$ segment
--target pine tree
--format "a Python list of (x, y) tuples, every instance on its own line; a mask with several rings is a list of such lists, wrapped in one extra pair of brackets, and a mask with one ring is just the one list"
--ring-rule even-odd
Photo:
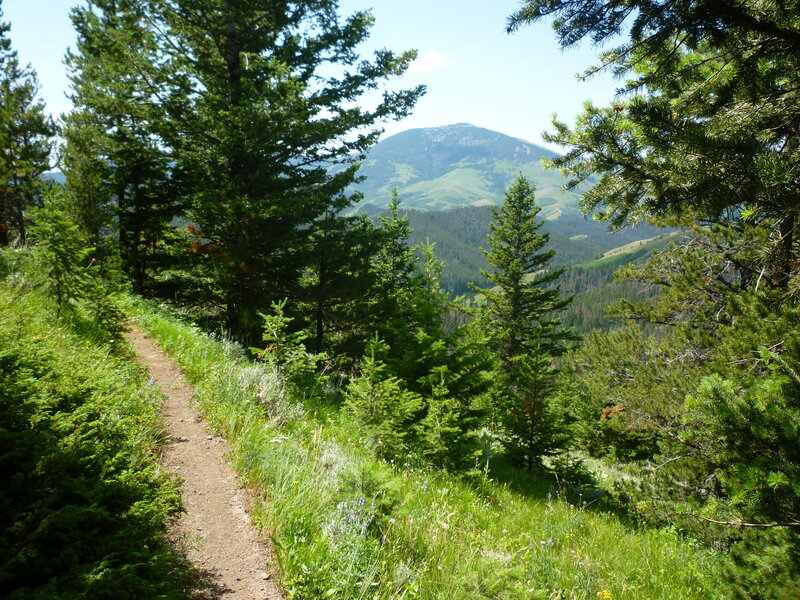
[(549, 409), (547, 400), (552, 383), (553, 372), (549, 361), (562, 351), (564, 342), (572, 338), (571, 334), (559, 327), (559, 320), (552, 314), (565, 307), (570, 300), (561, 298), (559, 288), (553, 285), (563, 270), (547, 270), (554, 253), (545, 249), (549, 235), (539, 232), (543, 222), (538, 218), (541, 209), (535, 203), (534, 189), (523, 176), (519, 176), (506, 192), (503, 204), (492, 212), (495, 221), (489, 225), (488, 248), (484, 253), (493, 271), (482, 271), (494, 288), (472, 288), (484, 296), (485, 302), (476, 317), (475, 326), (484, 330), (496, 357), (498, 375), (494, 405), (509, 453), (522, 460), (529, 469), (536, 467), (544, 455), (554, 452), (560, 441), (555, 416)]
[[(421, 355), (416, 345), (417, 333), (420, 329), (435, 337), (443, 337), (443, 320), (448, 304), (441, 292), (439, 283), (442, 264), (435, 255), (432, 245), (428, 244), (425, 248), (410, 245), (409, 240), (412, 232), (407, 215), (401, 215), (398, 194), (395, 187), (388, 209), (388, 214), (379, 216), (380, 247), (373, 257), (371, 265), (375, 287), (369, 308), (372, 329), (389, 345), (388, 360), (397, 374), (412, 381), (421, 374), (412, 375), (406, 367), (410, 364), (407, 357)], [(422, 264), (420, 254), (426, 259)]]
[[(162, 127), (163, 113), (155, 87), (153, 64), (157, 61), (152, 26), (144, 4), (134, 0), (91, 0), (87, 6), (72, 9), (72, 20), (78, 35), (77, 51), (68, 53), (66, 62), (71, 74), (74, 110), (66, 118), (64, 163), (67, 182), (76, 215), (94, 244), (104, 246), (102, 254), (108, 255), (118, 251), (121, 267), (138, 293), (144, 291), (146, 284), (164, 262), (163, 242), (170, 220), (179, 212), (175, 200), (176, 192), (170, 172), (170, 159), (158, 130)], [(108, 247), (114, 236), (119, 244), (116, 250)]]
[(378, 326), (384, 325), (396, 319), (405, 321), (411, 311), (410, 298), (412, 291), (420, 285), (420, 272), (418, 266), (418, 260), (415, 254), (417, 248), (410, 245), (409, 240), (412, 232), (407, 215), (400, 215), (400, 202), (396, 186), (392, 192), (386, 215), (378, 215), (380, 225), (381, 241), (380, 249), (375, 254), (372, 261), (372, 267), (376, 280), (376, 294), (371, 310)]
[(361, 426), (365, 429), (369, 443), (374, 447), (377, 454), (385, 458), (399, 457), (411, 450), (415, 443), (414, 426), (423, 405), (421, 396), (408, 390), (402, 381), (389, 373), (383, 358), (388, 351), (388, 346), (375, 335), (370, 341), (363, 359), (360, 376), (349, 383), (345, 394), (346, 405)]
[[(38, 97), (39, 87), (35, 72), (29, 67), (21, 67), (8, 37), (10, 26), (0, 21), (0, 246), (8, 245), (13, 239), (24, 244), (27, 238), (27, 225), (26, 210), (38, 203), (45, 184), (40, 175), (49, 170), (54, 137), (57, 129), (52, 119), (46, 114), (43, 101)], [(0, 20), (3, 13), (0, 6)]]
[(800, 53), (796, 2), (760, 2), (718, 3), (711, 0), (666, 5), (650, 0), (636, 0), (632, 3), (529, 0), (510, 20), (511, 29), (551, 16), (556, 17), (556, 32), (564, 48), (588, 37), (598, 44), (625, 30), (621, 45), (603, 54), (600, 66), (628, 76), (627, 91), (634, 92), (603, 108), (588, 104), (573, 129), (560, 122), (545, 139), (571, 148), (567, 154), (552, 161), (571, 176), (571, 187), (588, 180), (596, 183), (584, 196), (584, 209), (598, 211), (616, 226), (654, 216), (679, 216), (689, 207), (696, 217), (713, 221), (739, 213), (752, 222), (768, 224), (772, 229), (771, 252), (765, 261), (767, 282), (785, 288), (797, 268), (798, 247), (795, 234), (800, 187), (795, 176), (800, 146), (800, 98), (797, 63)]
[(340, 196), (355, 177), (354, 164), (332, 173), (331, 166), (356, 160), (377, 138), (376, 121), (406, 115), (424, 89), (387, 93), (374, 111), (359, 107), (352, 102), (384, 80), (403, 72), (415, 54), (379, 51), (372, 61), (360, 61), (356, 48), (367, 37), (372, 20), (368, 13), (359, 12), (341, 22), (335, 0), (305, 0), (290, 2), (152, 0), (156, 19), (163, 25), (159, 45), (163, 58), (160, 88), (172, 135), (167, 135), (179, 168), (186, 176), (191, 217), (218, 251), (214, 254), (213, 277), (219, 291), (218, 299), (230, 329), (243, 337), (252, 337), (258, 329), (257, 311), (276, 299), (287, 297), (302, 299), (298, 278), (313, 261), (313, 225), (332, 209), (332, 199)]
[(364, 350), (371, 322), (368, 308), (374, 289), (374, 276), (370, 268), (370, 261), (379, 248), (380, 240), (370, 220), (364, 216), (346, 216), (329, 209), (312, 224), (313, 231), (309, 238), (309, 265), (302, 280), (300, 312), (306, 315), (313, 341), (313, 352), (318, 354), (323, 352), (346, 361), (361, 356)]
[(88, 245), (77, 223), (71, 218), (63, 193), (57, 189), (53, 189), (45, 200), (42, 206), (33, 210), (31, 233), (36, 245), (35, 257), (39, 266), (39, 273), (44, 276), (43, 285), (56, 301), (58, 316), (65, 309), (73, 309), (77, 301), (85, 297), (93, 275), (89, 263), (89, 256), (94, 249)]
[[(429, 243), (421, 250), (426, 260), (422, 265), (407, 241), (410, 229), (406, 218), (399, 215), (397, 198), (395, 193), (388, 215), (381, 217), (383, 247), (373, 259), (376, 292), (371, 299), (371, 314), (377, 334), (363, 359), (361, 375), (347, 391), (352, 410), (379, 441), (378, 450), (384, 456), (397, 456), (410, 450), (431, 463), (444, 468), (459, 468), (469, 463), (477, 432), (483, 421), (482, 398), (490, 386), (490, 361), (482, 338), (473, 339), (464, 328), (448, 331), (443, 319), (454, 306), (440, 287), (442, 263), (435, 255), (433, 244)], [(396, 345), (392, 348), (381, 336), (385, 336)], [(398, 446), (394, 449), (388, 440), (394, 440)], [(385, 426), (376, 422), (386, 418)]]

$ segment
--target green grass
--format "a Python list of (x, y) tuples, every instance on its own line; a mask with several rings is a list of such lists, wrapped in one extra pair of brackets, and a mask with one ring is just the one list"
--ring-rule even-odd
[(584, 263), (584, 267), (588, 269), (605, 267), (610, 266), (621, 266), (642, 257), (649, 256), (652, 251), (663, 249), (681, 233), (677, 231), (663, 234), (650, 238), (631, 242), (605, 252), (603, 256), (595, 260)]
[(16, 600), (98, 598), (187, 599), (190, 571), (164, 540), (166, 519), (181, 510), (179, 486), (157, 466), (155, 452), (163, 436), (157, 413), (163, 397), (151, 386), (122, 343), (111, 340), (75, 314), (56, 319), (54, 303), (31, 288), (22, 271), (0, 283), (0, 473), (0, 597)]
[(564, 500), (544, 482), (524, 482), (513, 487), (486, 480), (467, 481), (439, 471), (404, 464), (375, 461), (365, 449), (357, 428), (334, 406), (287, 398), (279, 374), (262, 365), (252, 365), (233, 343), (207, 338), (199, 329), (145, 303), (132, 300), (129, 311), (172, 354), (196, 386), (196, 398), (215, 428), (232, 439), (234, 464), (263, 499), (255, 514), (257, 520), (271, 531), (281, 564), (281, 583), (290, 597), (299, 598), (547, 599), (597, 599), (604, 589), (615, 600), (726, 598), (716, 577), (725, 558), (683, 540), (674, 531), (646, 529), (626, 524), (612, 514)]

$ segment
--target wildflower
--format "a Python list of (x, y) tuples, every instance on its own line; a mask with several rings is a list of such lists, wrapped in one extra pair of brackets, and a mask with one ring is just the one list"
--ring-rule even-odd
[(596, 595), (602, 600), (613, 600), (613, 597), (610, 591), (606, 589), (600, 589), (602, 590), (598, 591)]

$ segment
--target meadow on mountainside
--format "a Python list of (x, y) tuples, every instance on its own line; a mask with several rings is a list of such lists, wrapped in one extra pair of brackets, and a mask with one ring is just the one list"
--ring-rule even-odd
[(561, 190), (564, 180), (557, 172), (546, 169), (541, 160), (555, 157), (556, 153), (531, 143), (483, 128), (463, 123), (447, 126), (407, 130), (378, 142), (367, 154), (358, 173), (366, 179), (355, 187), (365, 195), (359, 208), (373, 211), (374, 207), (385, 208), (390, 200), (393, 188), (397, 188), (405, 208), (426, 211), (438, 211), (468, 206), (484, 206), (500, 203), (507, 186), (521, 173), (535, 183), (538, 189), (537, 198), (545, 217), (554, 218), (562, 214), (578, 214), (578, 194)]

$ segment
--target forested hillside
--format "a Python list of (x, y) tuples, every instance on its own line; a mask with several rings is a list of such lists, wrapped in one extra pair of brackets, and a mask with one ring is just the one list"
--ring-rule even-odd
[[(437, 255), (444, 261), (442, 281), (444, 288), (457, 295), (467, 292), (469, 282), (480, 282), (480, 270), (488, 267), (482, 249), (487, 247), (488, 227), (492, 220), (490, 207), (465, 207), (438, 212), (425, 212), (410, 210), (407, 214), (412, 231), (410, 237), (411, 244), (422, 244), (429, 240), (435, 243)], [(610, 233), (606, 225), (580, 216), (562, 216), (557, 219), (545, 221), (543, 228), (549, 235), (549, 246), (554, 249), (553, 265), (571, 265), (590, 261), (602, 257), (606, 252), (630, 243), (649, 239), (662, 233), (661, 229), (643, 225)]]
[[(20, 65), (5, 22), (0, 24), (0, 398), (5, 406), (0, 448), (4, 548), (0, 560), (0, 594), (13, 598), (185, 597), (193, 574), (163, 537), (168, 517), (179, 508), (175, 486), (152, 462), (158, 440), (155, 403), (121, 336), (126, 318), (136, 318), (185, 369), (209, 422), (232, 440), (231, 459), (255, 496), (254, 517), (275, 541), (280, 586), (290, 598), (397, 599), (791, 599), (800, 595), (800, 245), (797, 238), (800, 148), (800, 8), (796, 2), (684, 3), (525, 0), (507, 22), (510, 34), (550, 16), (560, 44), (614, 42), (601, 67), (622, 75), (626, 89), (606, 108), (587, 103), (573, 126), (556, 120), (545, 139), (568, 150), (562, 155), (466, 124), (401, 133), (378, 144), (381, 123), (409, 115), (426, 88), (396, 85), (416, 56), (414, 51), (361, 52), (374, 21), (368, 11), (342, 17), (336, 0), (245, 2), (225, 0), (88, 0), (70, 12), (78, 41), (65, 58), (74, 108), (57, 123), (46, 115), (34, 70)], [(57, 157), (66, 180), (61, 186), (43, 177)], [(597, 305), (616, 296), (612, 325)]]

